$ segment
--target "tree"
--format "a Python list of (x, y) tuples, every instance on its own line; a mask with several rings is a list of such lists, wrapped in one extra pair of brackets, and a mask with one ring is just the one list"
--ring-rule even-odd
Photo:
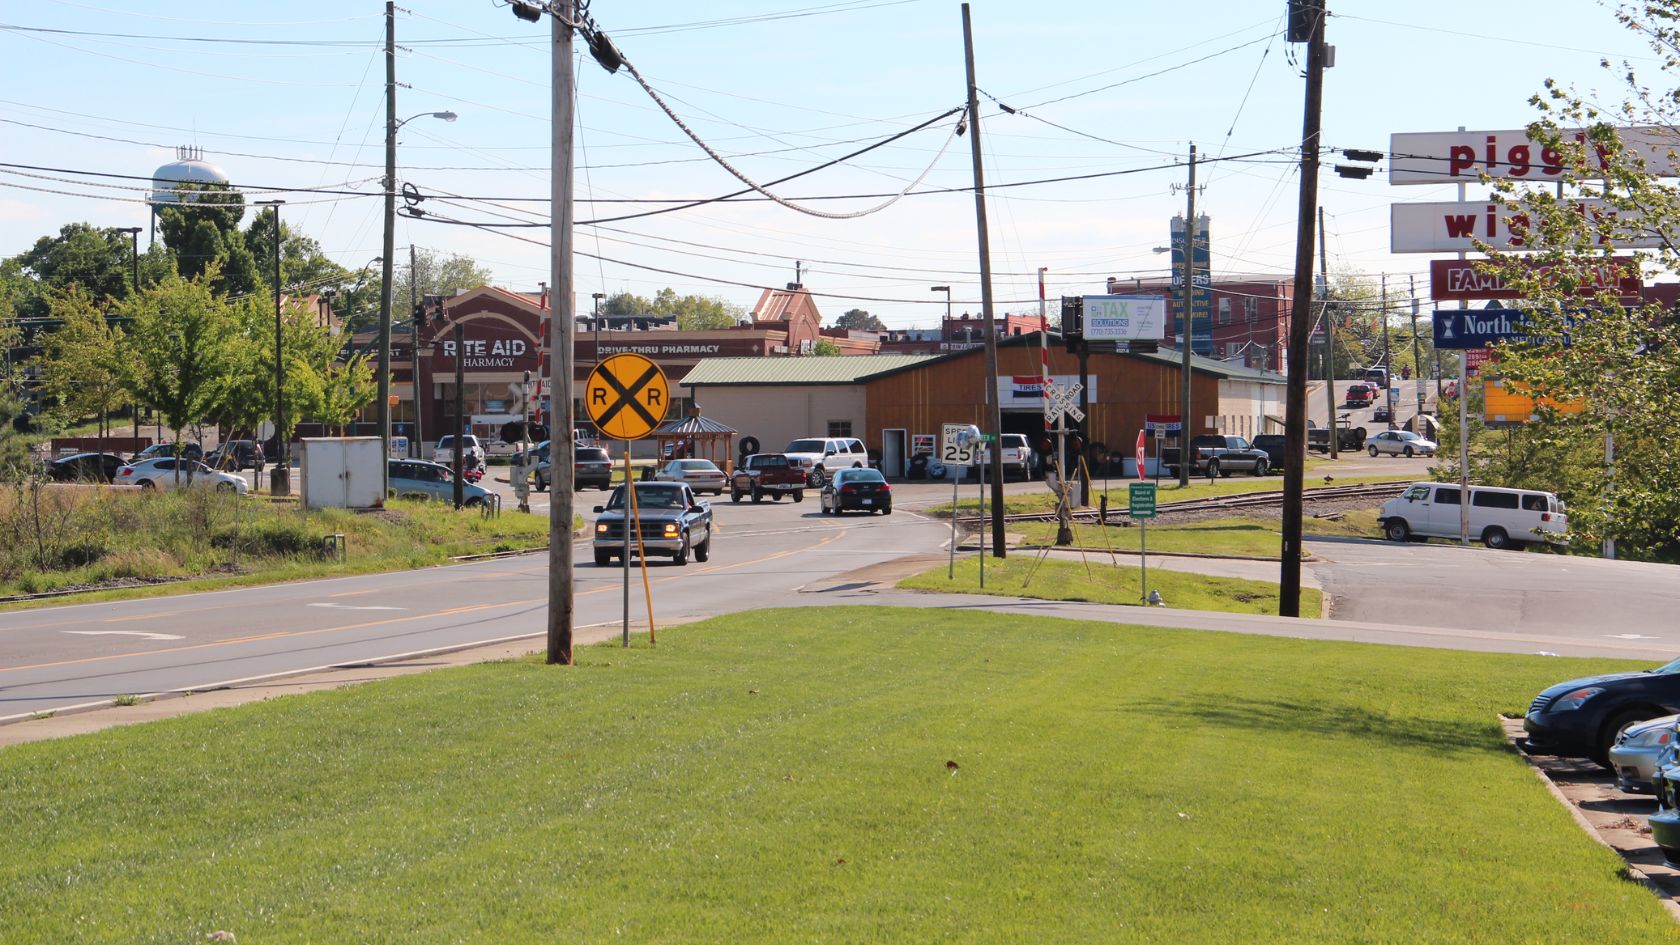
[(213, 270), (216, 274), (213, 288), (220, 294), (248, 295), (263, 284), (262, 275), (239, 227), (245, 207), (243, 194), (226, 184), (179, 183), (175, 188), (176, 200), (158, 210), (158, 226), (165, 245), (175, 258), (175, 270), (182, 277), (191, 281)]
[(845, 312), (835, 320), (834, 327), (851, 330), (868, 331), (883, 331), (887, 330), (885, 325), (878, 317), (871, 315), (868, 311), (854, 308)]
[(249, 380), (238, 376), (233, 369), (239, 364), (237, 341), (239, 327), (228, 305), (212, 291), (211, 284), (218, 275), (213, 269), (194, 281), (172, 276), (123, 302), (118, 311), (129, 320), (127, 355), (120, 361), (119, 377), (123, 387), (137, 403), (158, 410), (179, 442), (181, 429), (211, 418), (230, 392)]
[(600, 313), (604, 316), (621, 317), (640, 315), (675, 316), (679, 330), (692, 331), (734, 327), (747, 314), (743, 308), (718, 298), (693, 295), (679, 295), (669, 287), (660, 290), (652, 300), (628, 293), (616, 293), (603, 302)]
[[(355, 281), (350, 272), (327, 257), (316, 240), (299, 232), (282, 220), (281, 265), (281, 284), (300, 295), (329, 288), (340, 291)], [(244, 232), (244, 241), (266, 285), (272, 286), (274, 214), (258, 213)]]
[(603, 316), (622, 317), (652, 314), (654, 304), (645, 298), (628, 293), (620, 292), (609, 296), (601, 305), (600, 311)]
[(811, 354), (814, 356), (838, 356), (842, 354), (840, 346), (833, 340), (826, 338), (821, 338), (814, 344)]
[[(347, 409), (349, 416), (371, 400), (371, 393), (356, 393), (371, 382), (371, 370), (355, 357), (347, 367), (334, 367), (349, 336), (318, 325), (315, 313), (296, 299), (281, 312), (281, 337), (285, 378), (286, 425), (280, 434), (288, 439), (305, 416), (333, 426), (349, 422), (342, 418), (345, 402), (357, 401)], [(227, 359), (230, 374), (236, 379), (216, 405), (216, 418), (237, 429), (255, 430), (263, 423), (275, 419), (275, 315), (271, 300), (252, 298), (232, 307), (233, 334)]]
[[(400, 257), (394, 261), (392, 302), (393, 322), (404, 321), (403, 314), (411, 312), (411, 298), (423, 301), (426, 295), (453, 296), (457, 291), (493, 284), (493, 275), (488, 269), (470, 257), (457, 254), (445, 254), (429, 249), (416, 249), (412, 268)], [(371, 291), (365, 305), (359, 304), (363, 294), (357, 293), (358, 305), (354, 312), (358, 329), (376, 324), (380, 302), (380, 286), (376, 271), (374, 277), (366, 283)]]
[(71, 223), (61, 227), (58, 236), (41, 236), (31, 249), (15, 258), (18, 265), (18, 274), (35, 280), (42, 290), (32, 294), (22, 314), (26, 317), (44, 316), (49, 305), (48, 295), (51, 291), (79, 287), (86, 297), (95, 300), (125, 298), (129, 294), (132, 268), (131, 245), (128, 235), (109, 228), (99, 229), (87, 223)]
[(124, 333), (80, 287), (75, 286), (54, 294), (49, 301), (49, 315), (60, 322), (58, 328), (45, 336), (42, 353), (36, 360), (43, 389), (58, 402), (57, 412), (64, 422), (73, 422), (95, 414), (100, 418), (100, 451), (104, 452), (108, 416), (127, 396), (122, 383), (122, 362), (126, 354)]
[[(1600, 107), (1601, 94), (1577, 95), (1552, 78), (1531, 102), (1543, 116), (1528, 129), (1531, 137), (1563, 155), (1562, 184), (1575, 190), (1575, 197), (1562, 200), (1551, 191), (1500, 181), (1497, 188), (1506, 206), (1526, 219), (1522, 256), (1491, 252), (1488, 266), (1524, 295), (1519, 305), (1529, 313), (1531, 342), (1501, 345), (1495, 370), (1505, 379), (1579, 411), (1546, 409), (1521, 435), (1547, 446), (1546, 462), (1508, 471), (1511, 486), (1553, 480), (1546, 466), (1581, 463), (1592, 473), (1575, 481), (1554, 481), (1570, 508), (1570, 527), (1578, 549), (1593, 548), (1605, 536), (1616, 538), (1620, 556), (1680, 562), (1680, 439), (1673, 436), (1680, 405), (1680, 320), (1657, 304), (1622, 300), (1614, 285), (1594, 290), (1596, 273), (1640, 237), (1655, 236), (1658, 248), (1633, 255), (1646, 276), (1680, 273), (1680, 196), (1649, 164), (1646, 156), (1624, 148), (1614, 125), (1638, 125), (1663, 129), (1670, 149), (1680, 144), (1680, 91), (1671, 79), (1651, 80), (1628, 63), (1603, 63), (1625, 86), (1620, 105)], [(1680, 0), (1653, 0), (1621, 7), (1615, 15), (1622, 24), (1646, 38), (1663, 70), (1680, 69)], [(1574, 198), (1602, 198), (1608, 211), (1580, 212)], [(1603, 462), (1605, 437), (1614, 437), (1615, 465)], [(1574, 141), (1574, 128), (1587, 127), (1585, 144)]]

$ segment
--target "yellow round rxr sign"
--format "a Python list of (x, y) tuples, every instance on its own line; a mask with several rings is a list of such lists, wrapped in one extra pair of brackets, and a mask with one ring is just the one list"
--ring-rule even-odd
[(603, 360), (589, 375), (584, 390), (585, 410), (598, 429), (607, 437), (623, 440), (633, 440), (647, 436), (660, 424), (669, 406), (669, 388), (667, 380), (659, 366), (648, 358), (635, 354), (618, 354)]

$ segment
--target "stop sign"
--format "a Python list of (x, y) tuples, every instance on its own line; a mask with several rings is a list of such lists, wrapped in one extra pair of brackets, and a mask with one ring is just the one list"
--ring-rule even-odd
[(1136, 461), (1136, 472), (1138, 480), (1143, 480), (1146, 478), (1145, 469), (1145, 432), (1141, 429), (1137, 436), (1135, 449)]

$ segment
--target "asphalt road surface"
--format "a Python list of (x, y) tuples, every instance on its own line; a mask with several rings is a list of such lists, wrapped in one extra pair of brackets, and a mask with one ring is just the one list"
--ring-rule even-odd
[[(857, 573), (908, 554), (943, 554), (949, 526), (917, 514), (915, 508), (950, 500), (948, 484), (896, 484), (894, 516), (821, 516), (814, 500), (758, 504), (714, 501), (718, 529), (710, 562), (679, 567), (659, 559), (649, 565), (656, 624), (772, 606), (834, 606), (867, 603), (954, 607), (1260, 633), (1476, 649), (1664, 658), (1680, 652), (1680, 571), (1665, 566), (1373, 540), (1311, 540), (1312, 577), (1334, 597), (1333, 619), (1319, 621), (898, 592)], [(211, 689), (232, 683), (527, 637), (546, 629), (547, 557), (530, 555), (432, 569), (0, 614), (0, 720), (105, 703), (122, 695)], [(595, 568), (581, 542), (575, 579), (577, 642), (615, 638), (624, 612), (620, 568)], [(630, 622), (639, 632), (647, 624), (638, 569), (630, 597)], [(602, 493), (584, 493), (576, 502), (587, 518)], [(1044, 488), (1032, 483), (1008, 485), (1011, 492)]]

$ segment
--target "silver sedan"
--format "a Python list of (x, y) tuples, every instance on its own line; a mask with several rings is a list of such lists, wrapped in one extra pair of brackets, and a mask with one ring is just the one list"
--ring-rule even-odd
[(1434, 456), (1438, 447), (1437, 443), (1412, 432), (1403, 430), (1389, 430), (1377, 433), (1366, 440), (1367, 452), (1373, 457), (1386, 453), (1390, 455), (1410, 457), (1415, 455)]
[(1617, 778), (1618, 787), (1624, 792), (1640, 794), (1653, 794), (1652, 777), (1660, 766), (1673, 763), (1677, 733), (1676, 728), (1680, 715), (1668, 715), (1642, 722), (1628, 728), (1619, 736), (1609, 752), (1609, 760)]
[(696, 493), (709, 492), (720, 496), (727, 485), (727, 479), (722, 470), (709, 460), (701, 459), (676, 459), (668, 462), (656, 472), (653, 478), (658, 481), (679, 482), (687, 483)]

